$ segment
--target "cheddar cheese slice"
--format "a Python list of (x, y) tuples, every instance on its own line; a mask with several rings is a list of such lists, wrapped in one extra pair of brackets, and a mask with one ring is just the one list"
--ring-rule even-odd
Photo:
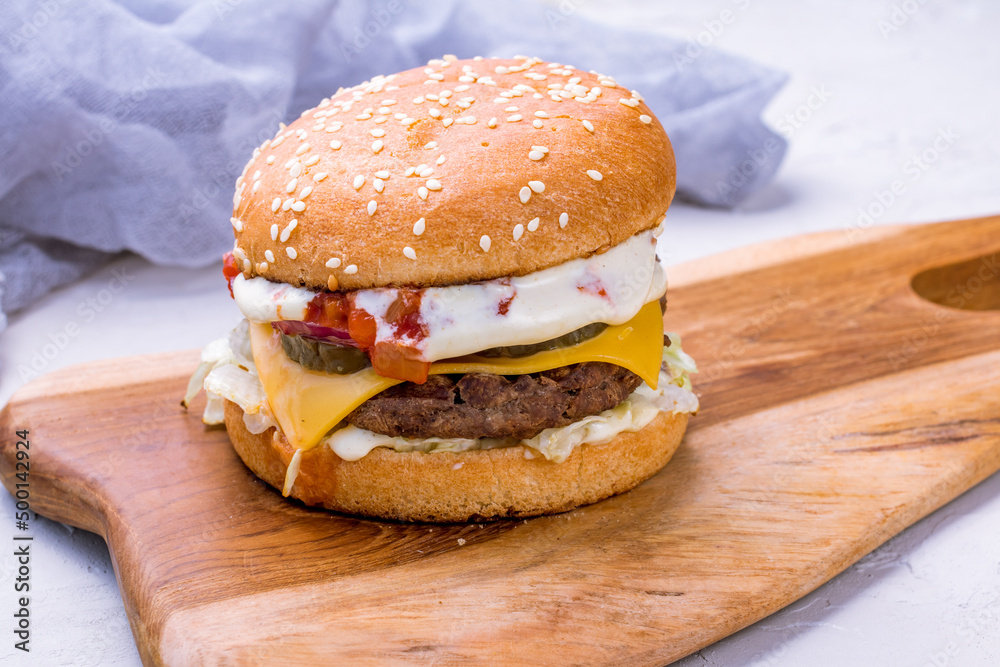
[[(361, 403), (402, 381), (380, 376), (370, 368), (347, 375), (336, 375), (307, 369), (287, 357), (281, 346), (279, 334), (268, 324), (250, 323), (250, 336), (255, 364), (272, 412), (290, 444), (297, 449), (310, 449)], [(478, 372), (511, 375), (527, 374), (587, 361), (609, 362), (628, 369), (640, 376), (651, 388), (656, 388), (662, 356), (663, 324), (659, 304), (655, 301), (645, 305), (632, 320), (620, 325), (610, 326), (600, 334), (577, 345), (518, 358), (491, 358), (472, 355), (431, 363), (429, 374), (460, 374)]]

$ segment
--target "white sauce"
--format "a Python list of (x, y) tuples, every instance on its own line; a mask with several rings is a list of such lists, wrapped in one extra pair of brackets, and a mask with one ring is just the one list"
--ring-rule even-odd
[[(661, 297), (666, 292), (666, 275), (655, 257), (655, 229), (636, 235), (602, 254), (575, 260), (523, 276), (455, 286), (427, 288), (423, 293), (419, 315), (429, 330), (426, 338), (414, 342), (424, 361), (434, 361), (468, 354), (492, 347), (531, 344), (558, 337), (594, 322), (621, 324), (635, 316), (644, 305)], [(232, 285), (236, 303), (246, 318), (254, 322), (304, 319), (306, 306), (315, 295), (313, 291), (256, 277), (248, 280), (239, 274)], [(377, 326), (377, 341), (395, 339), (393, 327), (383, 318), (398, 294), (395, 288), (377, 288), (357, 291), (354, 303), (374, 316)], [(506, 314), (499, 313), (506, 301)]]

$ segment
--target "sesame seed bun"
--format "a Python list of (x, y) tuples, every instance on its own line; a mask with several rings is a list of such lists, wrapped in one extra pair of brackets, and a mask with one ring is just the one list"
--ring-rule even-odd
[(317, 289), (349, 290), (390, 285), (447, 285), (530, 273), (603, 250), (657, 224), (675, 194), (675, 159), (665, 131), (640, 96), (606, 77), (532, 59), (451, 59), (371, 81), (343, 91), (311, 109), (256, 151), (237, 183), (234, 205), (235, 255), (245, 274)]
[[(606, 444), (578, 446), (564, 463), (553, 463), (542, 458), (526, 459), (524, 446), (466, 452), (402, 453), (379, 447), (357, 461), (344, 461), (328, 447), (322, 445), (304, 452), (290, 495), (305, 503), (347, 513), (407, 521), (453, 522), (532, 516), (566, 511), (629, 490), (659, 471), (670, 459), (681, 442), (688, 420), (688, 413), (662, 413), (640, 431), (622, 433)], [(225, 424), (236, 452), (254, 473), (276, 489), (283, 488), (286, 470), (295, 451), (275, 427), (256, 435), (245, 429), (242, 410), (235, 403), (225, 402)]]

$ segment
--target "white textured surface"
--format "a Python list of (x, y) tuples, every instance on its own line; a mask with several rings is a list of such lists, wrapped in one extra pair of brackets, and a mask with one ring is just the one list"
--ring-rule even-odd
[[(765, 114), (776, 126), (807, 103), (813, 89), (829, 95), (791, 135), (791, 150), (777, 182), (735, 212), (674, 207), (661, 246), (671, 264), (749, 243), (821, 229), (857, 229), (858, 207), (868, 207), (898, 178), (906, 189), (876, 223), (933, 221), (1000, 213), (1000, 130), (997, 126), (1000, 4), (986, 2), (803, 2), (717, 1), (701, 3), (633, 2), (602, 3), (567, 0), (552, 6), (604, 21), (695, 39), (728, 9), (734, 20), (703, 41), (788, 71), (793, 78)], [(1000, 477), (995, 476), (900, 535), (815, 592), (773, 616), (679, 663), (687, 667), (702, 665), (1000, 665)], [(0, 404), (22, 383), (18, 371), (71, 321), (81, 329), (45, 366), (46, 371), (87, 360), (200, 346), (232, 325), (239, 315), (225, 291), (218, 267), (199, 271), (153, 268), (131, 258), (117, 265), (135, 277), (91, 318), (85, 299), (101, 299), (113, 266), (43, 300), (36, 308), (15, 316), (0, 337)], [(13, 656), (24, 664), (138, 665), (106, 547), (93, 535), (39, 519), (33, 523), (32, 654)], [(906, 161), (932, 147), (938, 132), (950, 128), (956, 137), (926, 170), (909, 171)], [(919, 9), (895, 31), (882, 35), (877, 21), (891, 19), (894, 5)], [(0, 611), (8, 620), (15, 604), (11, 585), (4, 583)], [(15, 562), (9, 554), (0, 557), (3, 580), (9, 583)], [(7, 527), (13, 524), (13, 500), (0, 493)], [(0, 663), (12, 656), (10, 632), (0, 645)]]

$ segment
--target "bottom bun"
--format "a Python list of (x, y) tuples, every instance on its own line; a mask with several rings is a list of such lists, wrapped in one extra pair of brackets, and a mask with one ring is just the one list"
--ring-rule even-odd
[[(290, 495), (304, 503), (346, 513), (406, 521), (459, 522), (531, 516), (562, 512), (627, 491), (653, 475), (669, 461), (682, 439), (690, 416), (686, 413), (662, 413), (637, 432), (623, 432), (607, 443), (579, 445), (563, 463), (554, 463), (539, 456), (527, 460), (524, 446), (460, 452), (397, 452), (380, 446), (358, 461), (345, 461), (324, 444), (303, 452)], [(227, 400), (224, 419), (233, 447), (252, 472), (278, 490), (282, 489), (287, 469), (295, 450), (275, 427), (254, 435), (245, 428), (242, 409)]]

